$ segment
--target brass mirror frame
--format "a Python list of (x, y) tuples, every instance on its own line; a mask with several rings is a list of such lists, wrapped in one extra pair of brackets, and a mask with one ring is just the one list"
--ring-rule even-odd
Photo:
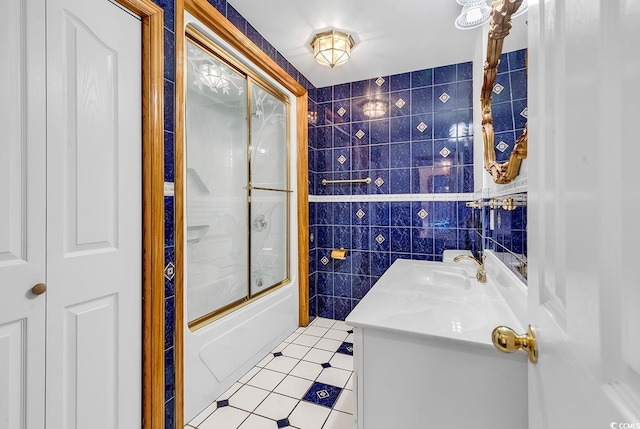
[(484, 143), (484, 167), (491, 175), (495, 183), (502, 184), (507, 184), (516, 178), (519, 173), (522, 160), (527, 158), (528, 140), (528, 122), (522, 133), (518, 138), (508, 160), (502, 163), (496, 161), (493, 120), (491, 103), (493, 89), (502, 52), (504, 39), (509, 33), (512, 27), (511, 16), (520, 6), (523, 0), (498, 0), (493, 2), (490, 20), (487, 47), (487, 57), (484, 67), (484, 78), (481, 92), (482, 124), (482, 131)]

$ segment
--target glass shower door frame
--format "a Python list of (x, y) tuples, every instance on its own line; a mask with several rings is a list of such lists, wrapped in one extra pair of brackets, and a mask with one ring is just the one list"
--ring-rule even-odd
[[(247, 82), (247, 116), (246, 120), (247, 158), (247, 183), (246, 187), (247, 221), (246, 227), (247, 245), (246, 259), (247, 263), (247, 289), (244, 297), (218, 308), (211, 309), (208, 313), (187, 322), (189, 327), (193, 331), (205, 326), (266, 294), (274, 291), (290, 282), (290, 225), (291, 193), (290, 162), (291, 158), (290, 137), (291, 106), (288, 97), (244, 64), (229, 54), (193, 27), (188, 26), (186, 30), (186, 40), (193, 43), (217, 60), (243, 75)], [(263, 91), (283, 104), (285, 121), (285, 175), (286, 179), (284, 189), (266, 186), (254, 186), (252, 179), (252, 169), (254, 162), (252, 155), (254, 144), (252, 137), (253, 105), (252, 95), (256, 88)], [(253, 200), (254, 191), (282, 193), (286, 195), (284, 207), (285, 251), (283, 258), (285, 265), (283, 278), (255, 292), (252, 289), (253, 268), (252, 227), (261, 220), (253, 218)], [(189, 278), (188, 274), (189, 260), (185, 257), (187, 272), (187, 291), (189, 287)], [(185, 66), (189, 68), (189, 62), (186, 58)], [(188, 147), (188, 135), (184, 145)], [(185, 220), (187, 220), (187, 211), (185, 205)]]

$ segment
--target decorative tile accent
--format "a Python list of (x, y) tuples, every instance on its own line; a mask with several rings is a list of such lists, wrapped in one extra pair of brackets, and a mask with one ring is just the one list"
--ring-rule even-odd
[(166, 266), (164, 270), (164, 275), (167, 280), (171, 280), (174, 278), (175, 274), (175, 265), (170, 261)]
[(331, 364), (327, 362), (326, 363), (322, 363), (321, 366), (326, 369), (326, 368), (330, 368), (331, 366)]
[(347, 159), (342, 153), (337, 159), (337, 160), (341, 165), (345, 163), (347, 160)]
[(330, 408), (332, 408), (342, 390), (342, 389), (337, 387), (318, 382), (314, 382), (302, 400), (310, 402)]
[(330, 393), (327, 390), (323, 389), (318, 391), (317, 390), (316, 394), (318, 398), (323, 399), (330, 397)]
[(337, 351), (337, 353), (340, 353), (353, 356), (353, 343), (343, 342), (342, 344)]
[(385, 240), (384, 236), (381, 234), (380, 234), (375, 237), (376, 242), (378, 242), (378, 244), (382, 244)]
[(376, 79), (375, 83), (380, 87), (385, 83), (385, 79), (382, 77), (378, 77), (380, 78)]
[(500, 150), (499, 151), (504, 153), (507, 148), (508, 150), (509, 146), (509, 145), (503, 141), (501, 141), (496, 145), (496, 149)]
[(223, 400), (217, 401), (217, 408), (220, 408), (225, 407), (229, 405), (229, 401), (225, 399), (226, 400)]
[(360, 209), (356, 212), (356, 216), (361, 219), (367, 214), (361, 209)]
[(450, 95), (445, 92), (444, 92), (439, 96), (439, 100), (443, 103), (445, 103), (451, 98)]
[(493, 88), (493, 92), (497, 94), (500, 94), (504, 89), (504, 88), (501, 84), (497, 83), (496, 83)]
[(340, 117), (344, 116), (344, 115), (347, 111), (344, 107), (340, 107), (337, 112)]
[(443, 147), (439, 152), (442, 157), (447, 158), (448, 156), (451, 152), (447, 147)]
[(402, 98), (399, 98), (395, 104), (398, 108), (402, 108), (406, 103)]
[(323, 256), (321, 260), (321, 263), (326, 266), (329, 262), (329, 258), (328, 260), (327, 256)]
[(520, 115), (523, 116), (523, 117), (528, 119), (528, 107), (525, 107), (524, 110), (523, 109), (521, 113), (520, 111)]
[(424, 132), (428, 127), (424, 122), (420, 122), (417, 126), (416, 128), (421, 132)]
[(280, 352), (274, 352), (273, 355), (275, 357), (279, 357), (284, 355)]
[(283, 419), (276, 421), (278, 429), (279, 428), (283, 428), (289, 426), (290, 426), (290, 422), (289, 422), (288, 418)]
[(379, 177), (373, 182), (379, 187), (380, 187), (385, 183), (383, 179), (380, 177)]
[(423, 207), (417, 214), (421, 219), (425, 219), (428, 215), (428, 213)]
[(346, 332), (349, 334), (353, 334), (354, 333), (353, 329), (351, 329)]
[(364, 137), (365, 133), (363, 130), (358, 130), (355, 135), (358, 139), (362, 139)]

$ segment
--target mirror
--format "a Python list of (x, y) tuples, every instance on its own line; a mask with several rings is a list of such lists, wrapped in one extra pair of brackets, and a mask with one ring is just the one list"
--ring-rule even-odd
[(491, 175), (495, 183), (502, 184), (507, 184), (516, 178), (519, 173), (522, 160), (527, 157), (528, 137), (526, 123), (522, 133), (517, 139), (508, 160), (501, 163), (497, 161), (494, 134), (492, 107), (492, 95), (502, 52), (504, 39), (509, 33), (512, 27), (511, 16), (520, 6), (523, 0), (498, 0), (493, 3), (490, 21), (487, 48), (487, 57), (484, 66), (484, 78), (481, 93), (482, 127), (484, 146), (484, 167)]

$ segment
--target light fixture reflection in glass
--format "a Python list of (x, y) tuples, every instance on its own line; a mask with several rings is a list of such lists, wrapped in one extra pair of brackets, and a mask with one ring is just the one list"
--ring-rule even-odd
[(314, 53), (314, 57), (319, 64), (330, 66), (331, 68), (344, 63), (350, 58), (351, 49), (354, 47), (355, 43), (352, 37), (345, 33), (334, 30), (316, 34), (311, 43)]
[(363, 109), (363, 113), (368, 117), (373, 118), (377, 118), (385, 115), (386, 111), (386, 106), (383, 100), (369, 100), (364, 104)]
[(316, 111), (308, 111), (308, 123), (314, 125), (317, 123), (318, 119), (318, 112)]
[(198, 79), (205, 85), (211, 88), (222, 88), (228, 85), (229, 79), (225, 74), (221, 67), (219, 67), (213, 64), (203, 64), (198, 67)]
[(449, 137), (452, 138), (461, 137), (465, 137), (473, 135), (473, 127), (472, 123), (466, 123), (461, 121), (451, 125), (449, 129)]

